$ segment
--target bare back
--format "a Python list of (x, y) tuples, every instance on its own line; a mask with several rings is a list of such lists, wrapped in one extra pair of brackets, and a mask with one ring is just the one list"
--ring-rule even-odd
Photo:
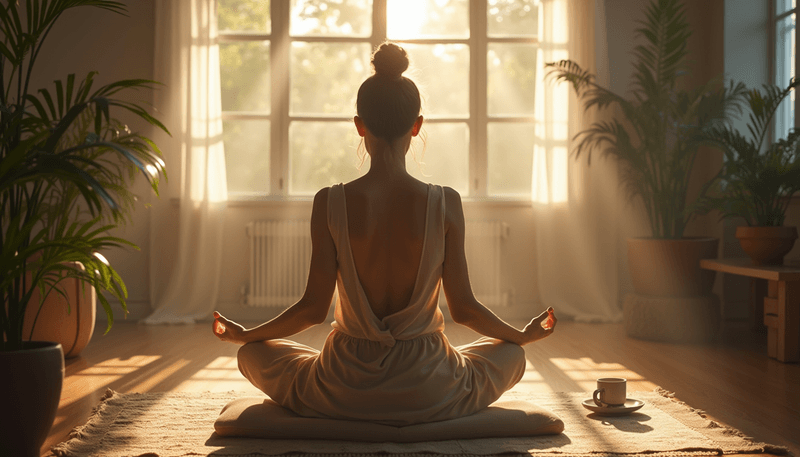
[(360, 282), (374, 314), (380, 319), (400, 311), (409, 304), (416, 281), (422, 254), (425, 230), (425, 221), (428, 196), (428, 185), (412, 178), (388, 181), (375, 181), (362, 178), (344, 185), (345, 192), (348, 228), (353, 259)]

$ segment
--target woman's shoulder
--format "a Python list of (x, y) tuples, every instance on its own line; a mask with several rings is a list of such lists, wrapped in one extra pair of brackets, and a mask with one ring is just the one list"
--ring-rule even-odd
[(446, 207), (461, 207), (461, 197), (458, 191), (450, 187), (446, 186), (441, 186), (443, 190), (445, 201)]
[(320, 189), (315, 195), (313, 199), (312, 208), (312, 214), (323, 214), (327, 213), (328, 199), (330, 190), (333, 186)]
[(319, 202), (322, 202), (327, 201), (328, 196), (330, 192), (336, 185), (332, 185), (334, 186), (324, 187), (317, 191), (314, 197), (314, 201), (315, 205)]
[(463, 211), (461, 199), (459, 192), (452, 188), (447, 186), (442, 186), (444, 195), (444, 207), (445, 231), (448, 232), (451, 227), (463, 227), (464, 221)]

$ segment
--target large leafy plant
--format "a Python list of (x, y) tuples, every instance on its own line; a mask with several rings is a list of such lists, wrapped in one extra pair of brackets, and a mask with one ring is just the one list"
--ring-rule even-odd
[(621, 163), (620, 185), (625, 188), (629, 201), (641, 196), (645, 207), (653, 237), (669, 239), (681, 238), (687, 225), (696, 214), (686, 210), (688, 202), (689, 177), (706, 131), (727, 124), (729, 117), (738, 111), (745, 88), (742, 84), (724, 86), (718, 79), (692, 89), (685, 89), (682, 79), (686, 73), (687, 41), (691, 34), (683, 6), (678, 0), (652, 0), (645, 9), (645, 17), (636, 32), (643, 43), (634, 48), (633, 82), (627, 97), (600, 86), (596, 81), (596, 76), (570, 60), (548, 63), (549, 71), (557, 80), (570, 82), (586, 109), (594, 108), (613, 111), (611, 119), (597, 121), (576, 135), (575, 157), (586, 153), (591, 164), (591, 154), (596, 151), (613, 156)]
[[(117, 299), (125, 313), (127, 292), (123, 281), (101, 253), (104, 249), (134, 245), (125, 240), (108, 235), (108, 231), (123, 221), (133, 208), (133, 196), (128, 189), (135, 172), (140, 170), (157, 194), (159, 177), (166, 176), (158, 148), (151, 140), (128, 129), (109, 114), (112, 107), (144, 120), (168, 133), (167, 129), (138, 104), (113, 97), (119, 91), (153, 87), (158, 83), (144, 79), (123, 80), (92, 90), (95, 72), (90, 72), (76, 87), (74, 74), (54, 82), (55, 92), (40, 88), (35, 96), (29, 89), (31, 74), (42, 44), (56, 21), (65, 10), (81, 6), (92, 6), (121, 14), (126, 12), (123, 2), (106, 0), (26, 0), (22, 8), (19, 1), (0, 4), (0, 183), (0, 255), (0, 292), (3, 302), (0, 312), (0, 327), (3, 333), (0, 350), (15, 350), (22, 347), (22, 330), (27, 307), (41, 304), (30, 302), (34, 290), (39, 289), (43, 298), (51, 293), (64, 294), (59, 285), (66, 278), (75, 278), (98, 289), (98, 298), (108, 317), (107, 332), (113, 323), (113, 312), (104, 291)], [(72, 266), (79, 261), (85, 268)]]
[(750, 226), (783, 226), (791, 197), (800, 191), (800, 131), (792, 128), (786, 137), (768, 144), (772, 121), (781, 103), (800, 85), (800, 81), (793, 79), (785, 89), (774, 85), (763, 85), (763, 91), (753, 88), (746, 95), (747, 133), (743, 133), (730, 126), (718, 126), (708, 132), (708, 140), (724, 152), (723, 166), (716, 178), (705, 185), (710, 190), (705, 197), (694, 204), (698, 211), (707, 212), (713, 209), (719, 210), (723, 218), (741, 217)]

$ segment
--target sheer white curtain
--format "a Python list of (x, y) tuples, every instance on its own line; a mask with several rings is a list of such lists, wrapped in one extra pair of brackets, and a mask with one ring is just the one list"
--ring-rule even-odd
[(621, 320), (622, 314), (619, 303), (618, 252), (618, 217), (621, 202), (617, 184), (617, 166), (613, 161), (601, 159), (596, 152), (589, 167), (585, 155), (575, 161), (570, 140), (596, 117), (594, 112), (584, 112), (569, 84), (557, 82), (546, 76), (545, 63), (569, 58), (594, 73), (605, 62), (605, 38), (604, 27), (595, 28), (595, 20), (604, 25), (604, 0), (543, 0), (540, 18), (541, 42), (537, 75), (536, 138), (534, 154), (532, 199), (535, 213), (536, 254), (540, 298), (545, 306), (553, 306), (560, 315), (574, 318), (579, 321), (612, 322)]
[[(159, 144), (166, 158), (171, 187), (177, 184), (179, 188), (174, 194), (180, 203), (177, 231), (177, 246), (175, 258), (166, 258), (160, 248), (154, 248), (150, 260), (152, 314), (142, 321), (149, 324), (170, 323), (192, 323), (209, 315), (216, 305), (222, 256), (223, 225), (227, 196), (225, 161), (222, 134), (219, 61), (215, 1), (203, 0), (156, 0), (155, 61), (155, 79), (166, 85), (155, 93), (155, 106), (173, 135)], [(157, 295), (157, 283), (165, 273), (170, 275), (164, 292)], [(156, 204), (172, 205), (171, 199), (162, 197)], [(164, 226), (159, 220), (150, 225), (156, 230), (162, 230)], [(163, 233), (152, 233), (152, 237), (162, 237)]]

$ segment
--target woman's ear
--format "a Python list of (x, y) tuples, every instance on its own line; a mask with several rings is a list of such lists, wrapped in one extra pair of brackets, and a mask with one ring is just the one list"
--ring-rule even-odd
[(364, 125), (362, 120), (357, 116), (355, 116), (353, 120), (356, 127), (358, 133), (360, 137), (364, 137), (366, 133), (366, 129)]
[(414, 137), (418, 135), (420, 131), (421, 127), (423, 123), (423, 116), (420, 115), (412, 127), (412, 128), (411, 132)]

